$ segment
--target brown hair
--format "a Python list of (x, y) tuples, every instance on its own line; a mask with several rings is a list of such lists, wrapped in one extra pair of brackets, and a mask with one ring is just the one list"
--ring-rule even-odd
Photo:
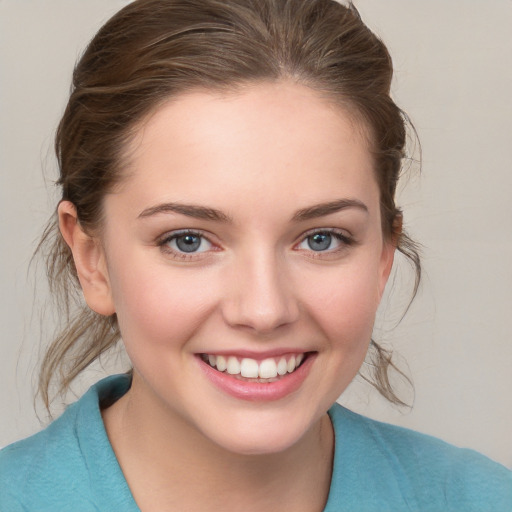
[[(121, 10), (103, 26), (90, 43), (75, 68), (70, 98), (57, 131), (55, 145), (60, 171), (58, 183), (62, 188), (62, 198), (74, 203), (81, 227), (92, 233), (101, 225), (103, 196), (122, 178), (124, 151), (137, 125), (165, 100), (192, 88), (229, 89), (248, 82), (288, 79), (320, 91), (356, 114), (369, 134), (380, 192), (383, 234), (387, 237), (397, 236), (397, 246), (416, 266), (416, 290), (420, 274), (419, 258), (413, 243), (404, 233), (396, 236), (396, 223), (401, 215), (394, 202), (395, 191), (403, 160), (406, 140), (406, 117), (390, 98), (390, 86), (393, 72), (391, 59), (385, 46), (363, 23), (353, 5), (344, 6), (332, 0), (136, 0)], [(83, 301), (71, 252), (59, 233), (57, 219), (53, 218), (44, 233), (39, 249), (46, 253), (50, 290), (64, 309), (65, 327), (50, 346), (42, 363), (38, 390), (48, 408), (50, 383), (55, 378), (60, 392), (65, 391), (76, 376), (102, 354), (115, 345), (120, 336), (115, 317), (103, 317), (89, 310)], [(373, 384), (389, 401), (400, 402), (389, 384), (388, 369), (394, 366), (389, 353), (372, 341)]]

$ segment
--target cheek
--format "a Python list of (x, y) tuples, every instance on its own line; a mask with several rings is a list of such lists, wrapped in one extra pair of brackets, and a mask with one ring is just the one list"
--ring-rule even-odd
[(369, 266), (362, 265), (357, 268), (351, 267), (334, 270), (322, 280), (314, 279), (308, 280), (308, 286), (306, 291), (310, 310), (317, 324), (331, 342), (339, 348), (346, 350), (366, 350), (365, 346), (370, 340), (379, 300), (378, 274), (369, 272)]
[(115, 307), (122, 336), (127, 350), (150, 346), (179, 346), (192, 336), (195, 331), (200, 328), (215, 300), (213, 287), (208, 285), (208, 279), (196, 272), (173, 272), (168, 265), (122, 265), (115, 266), (115, 270), (111, 283)]

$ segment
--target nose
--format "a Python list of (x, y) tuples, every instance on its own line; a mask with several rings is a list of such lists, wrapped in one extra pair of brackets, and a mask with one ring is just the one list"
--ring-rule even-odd
[(226, 322), (232, 327), (248, 329), (256, 334), (269, 335), (277, 329), (293, 323), (299, 318), (299, 303), (294, 291), (293, 284), (285, 263), (274, 254), (264, 254), (260, 253), (240, 259), (230, 273), (229, 279), (230, 283), (229, 292), (223, 303), (223, 315)]

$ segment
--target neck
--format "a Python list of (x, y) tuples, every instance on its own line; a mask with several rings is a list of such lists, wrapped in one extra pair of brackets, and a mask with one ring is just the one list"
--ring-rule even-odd
[(333, 454), (333, 435), (331, 423), (326, 414), (306, 432), (298, 442), (280, 453), (249, 455), (233, 453), (214, 443), (182, 418), (173, 414), (156, 401), (139, 398), (140, 384), (135, 376), (130, 392), (102, 413), (107, 433), (135, 500), (143, 512), (154, 510), (174, 510), (201, 511), (208, 510), (276, 511), (285, 508), (298, 512), (323, 510), (329, 491)]

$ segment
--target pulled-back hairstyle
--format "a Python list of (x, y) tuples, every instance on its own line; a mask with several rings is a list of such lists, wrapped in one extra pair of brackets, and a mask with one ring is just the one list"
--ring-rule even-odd
[[(58, 183), (62, 188), (62, 199), (74, 203), (81, 228), (93, 235), (101, 226), (103, 197), (122, 179), (127, 146), (137, 127), (166, 100), (191, 89), (230, 90), (248, 83), (290, 80), (320, 92), (356, 117), (367, 134), (374, 161), (375, 175), (379, 186), (383, 233), (386, 238), (394, 238), (399, 250), (413, 262), (417, 270), (416, 287), (419, 279), (419, 260), (412, 241), (397, 229), (401, 215), (394, 202), (395, 191), (402, 164), (406, 139), (405, 116), (390, 98), (392, 62), (385, 46), (364, 24), (353, 5), (344, 6), (332, 0), (137, 0), (125, 7), (104, 25), (90, 43), (74, 69), (70, 98), (56, 134), (55, 146), (60, 172)], [(55, 215), (45, 230), (39, 249), (46, 254), (50, 291), (63, 309), (63, 329), (47, 350), (40, 373), (39, 391), (47, 407), (50, 401), (49, 388), (54, 378), (59, 392), (65, 391), (76, 376), (102, 354), (114, 346), (120, 337), (115, 316), (104, 317), (93, 312), (84, 304), (71, 252), (61, 236)], [(372, 382), (387, 399), (400, 403), (389, 384), (388, 369), (394, 366), (389, 353), (372, 341), (369, 355), (374, 373)]]

